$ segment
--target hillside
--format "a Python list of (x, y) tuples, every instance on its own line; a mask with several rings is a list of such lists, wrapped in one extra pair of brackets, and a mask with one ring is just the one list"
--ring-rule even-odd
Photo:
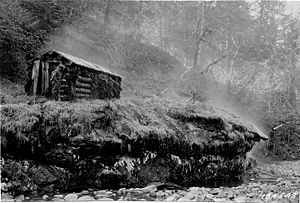
[(103, 66), (123, 77), (122, 88), (123, 88), (122, 95), (124, 97), (131, 97), (129, 96), (141, 97), (150, 96), (154, 94), (159, 94), (180, 76), (186, 69), (181, 63), (181, 62), (167, 52), (162, 50), (155, 46), (133, 38), (128, 35), (121, 34), (112, 31), (108, 32), (103, 32), (96, 24), (92, 26), (77, 26), (76, 29), (72, 26), (65, 28), (64, 33), (57, 36), (52, 37), (49, 43), (43, 51), (54, 48)]

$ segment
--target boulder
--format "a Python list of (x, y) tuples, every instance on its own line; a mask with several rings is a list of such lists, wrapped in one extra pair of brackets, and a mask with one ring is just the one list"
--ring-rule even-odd
[(93, 197), (89, 195), (85, 195), (83, 196), (78, 198), (78, 201), (94, 201), (95, 200), (94, 197)]
[(21, 202), (25, 200), (25, 196), (24, 195), (20, 195), (16, 197), (15, 200), (17, 202)]
[(97, 201), (114, 201), (114, 199), (110, 198), (99, 198), (101, 199), (97, 199)]
[(15, 199), (13, 198), (14, 197), (6, 193), (1, 193), (1, 200), (4, 201), (15, 201)]
[(63, 199), (66, 201), (74, 201), (78, 199), (78, 195), (74, 193), (70, 194), (67, 194)]

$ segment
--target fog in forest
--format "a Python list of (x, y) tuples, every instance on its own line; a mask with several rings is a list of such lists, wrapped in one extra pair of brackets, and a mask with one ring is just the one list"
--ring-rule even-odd
[(0, 0), (0, 73), (1, 201), (120, 201), (182, 201), (255, 202), (285, 200), (296, 203), (300, 197), (300, 14), (300, 1), (247, 0), (233, 1), (210, 0), (206, 1), (137, 1), (115, 0)]

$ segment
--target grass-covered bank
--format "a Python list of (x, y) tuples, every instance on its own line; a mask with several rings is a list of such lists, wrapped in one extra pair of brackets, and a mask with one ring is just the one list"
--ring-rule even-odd
[[(158, 98), (146, 99), (148, 100), (126, 99), (107, 102), (98, 100), (92, 101), (80, 101), (75, 103), (50, 101), (40, 104), (9, 104), (1, 106), (1, 137), (2, 157), (6, 160), (30, 160), (25, 171), (23, 162), (6, 161), (4, 165), (8, 164), (7, 170), (20, 170), (35, 187), (49, 190), (68, 185), (67, 189), (73, 190), (77, 187), (93, 187), (97, 188), (142, 185), (155, 181), (169, 181), (186, 185), (190, 185), (194, 181), (232, 175), (241, 175), (247, 166), (246, 154), (253, 146), (256, 141), (262, 139), (264, 135), (258, 134), (253, 126), (239, 122), (237, 117), (219, 109), (214, 108), (206, 103), (195, 102), (188, 100), (169, 100)], [(19, 180), (14, 174), (3, 170), (2, 178)], [(41, 177), (36, 177), (37, 171), (41, 173)]]

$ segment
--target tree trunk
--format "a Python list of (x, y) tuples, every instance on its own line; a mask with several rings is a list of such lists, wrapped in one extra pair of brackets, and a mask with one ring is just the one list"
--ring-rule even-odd
[[(227, 92), (230, 92), (231, 86), (231, 82), (233, 74), (233, 62), (235, 58), (235, 56), (232, 58), (230, 55), (231, 47), (231, 41), (232, 41), (233, 41), (233, 37), (231, 35), (230, 30), (229, 18), (227, 15), (226, 22), (226, 27), (227, 31), (226, 36), (226, 53), (227, 57), (226, 64), (226, 81), (225, 83)], [(231, 36), (232, 38), (232, 40), (231, 40)]]
[[(202, 2), (201, 12), (202, 14), (200, 18), (198, 19), (198, 23), (200, 23), (200, 28), (198, 32), (197, 30), (198, 34), (197, 36), (196, 51), (194, 57), (193, 67), (191, 68), (196, 68), (198, 64), (199, 56), (201, 53), (201, 46), (202, 48), (201, 43), (202, 37), (204, 30), (203, 31), (204, 23), (204, 17), (205, 13), (204, 15), (205, 7), (205, 2)], [(199, 12), (200, 10), (200, 4), (199, 6)]]
[(296, 75), (295, 71), (297, 67), (296, 60), (294, 60), (289, 70), (289, 78), (288, 95), (288, 104), (292, 106), (295, 106), (296, 104), (297, 93), (296, 84), (295, 75)]
[(162, 51), (163, 47), (163, 36), (162, 31), (163, 27), (162, 22), (162, 12), (160, 8), (159, 17), (159, 27), (160, 41), (160, 48)]
[(112, 0), (108, 0), (107, 3), (104, 13), (104, 26), (103, 26), (106, 31), (107, 29), (108, 24), (109, 26), (110, 20), (110, 16), (109, 18), (111, 7), (112, 9), (113, 4)]

